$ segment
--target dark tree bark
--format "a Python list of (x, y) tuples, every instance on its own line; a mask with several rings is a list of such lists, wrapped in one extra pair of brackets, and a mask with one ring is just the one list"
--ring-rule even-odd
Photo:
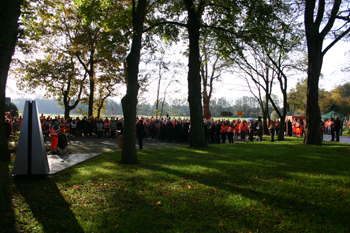
[(94, 98), (95, 82), (94, 75), (94, 59), (93, 54), (94, 56), (94, 50), (91, 50), (90, 59), (90, 69), (88, 73), (89, 75), (90, 90), (89, 97), (88, 111), (88, 115), (89, 117), (93, 116), (93, 112)]
[[(304, 144), (310, 144), (319, 145), (323, 142), (321, 141), (320, 120), (320, 109), (318, 103), (318, 96), (319, 78), (325, 53), (338, 41), (347, 34), (349, 33), (350, 29), (348, 28), (337, 36), (330, 45), (328, 45), (322, 52), (323, 45), (323, 41), (332, 28), (339, 12), (340, 7), (342, 0), (336, 0), (332, 3), (333, 5), (331, 11), (326, 20), (324, 18), (326, 15), (326, 5), (324, 0), (318, 0), (318, 4), (316, 4), (316, 0), (309, 0), (311, 1), (306, 1), (304, 19), (305, 28), (308, 52), (308, 68), (307, 93), (306, 114), (305, 135)], [(325, 26), (321, 30), (321, 23), (323, 23), (326, 22)], [(315, 18), (315, 9), (319, 10), (318, 11)], [(348, 20), (348, 18), (344, 20)]]
[(210, 99), (206, 92), (206, 90), (203, 90), (203, 105), (204, 111), (203, 118), (208, 119), (212, 118), (211, 117), (210, 106)]
[(194, 5), (192, 0), (184, 0), (188, 14), (188, 18), (187, 27), (189, 35), (189, 60), (188, 83), (188, 88), (189, 94), (188, 98), (190, 109), (191, 125), (190, 142), (190, 146), (195, 147), (201, 147), (206, 146), (203, 123), (202, 107), (201, 98), (201, 88), (200, 65), (200, 58), (199, 41), (201, 18), (204, 8), (204, 1), (200, 1), (197, 10)]
[(147, 1), (145, 0), (139, 0), (137, 4), (137, 9), (135, 9), (135, 0), (133, 0), (133, 34), (131, 51), (127, 57), (127, 91), (126, 95), (122, 99), (122, 104), (124, 116), (123, 144), (122, 153), (122, 157), (121, 162), (124, 164), (138, 164), (135, 143), (135, 132), (136, 116), (137, 96), (139, 87), (138, 80), (139, 66), (141, 46), (143, 27), (145, 16)]
[(0, 207), (8, 206), (10, 202), (8, 196), (7, 190), (9, 170), (9, 164), (11, 160), (10, 155), (7, 144), (6, 136), (6, 132), (4, 123), (5, 101), (5, 94), (7, 78), (12, 56), (14, 53), (17, 39), (18, 31), (18, 21), (22, 0), (12, 0), (10, 1), (1, 1), (0, 6), (0, 75), (0, 151), (1, 149), (0, 158)]
[(79, 90), (78, 97), (71, 106), (70, 103), (71, 98), (69, 96), (70, 89), (71, 87), (72, 78), (70, 75), (69, 78), (67, 86), (67, 90), (62, 92), (63, 94), (63, 101), (65, 109), (64, 113), (65, 119), (68, 119), (70, 114), (70, 111), (76, 108), (76, 107), (79, 103), (81, 99), (81, 95), (83, 90), (85, 80), (87, 76), (85, 72), (84, 78), (81, 82)]
[(93, 115), (94, 96), (95, 85), (94, 68), (95, 63), (94, 52), (95, 52), (93, 48), (91, 49), (90, 50), (90, 56), (89, 60), (86, 65), (81, 58), (82, 57), (78, 54), (76, 54), (76, 56), (80, 63), (84, 68), (85, 72), (88, 74), (89, 78), (89, 88), (88, 107), (88, 117), (94, 116)]

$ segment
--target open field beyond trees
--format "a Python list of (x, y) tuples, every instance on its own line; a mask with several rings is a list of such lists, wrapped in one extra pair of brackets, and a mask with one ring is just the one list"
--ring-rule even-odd
[(349, 172), (350, 156), (349, 144), (324, 142), (324, 146), (312, 146), (303, 144), (301, 139), (288, 137), (285, 141), (272, 143), (268, 142), (240, 143), (211, 145), (202, 149), (195, 149), (188, 146), (138, 151), (139, 166), (120, 165), (121, 152), (109, 152), (63, 171), (44, 180), (35, 181), (11, 179), (12, 208), (0, 211), (1, 232), (172, 232), (350, 232), (350, 176)]

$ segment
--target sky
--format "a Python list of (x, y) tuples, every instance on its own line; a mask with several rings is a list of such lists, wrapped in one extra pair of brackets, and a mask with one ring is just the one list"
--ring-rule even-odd
[[(350, 63), (350, 43), (340, 41), (325, 54), (322, 70), (323, 77), (319, 80), (320, 87), (330, 91), (336, 86), (350, 81), (348, 77), (350, 73), (343, 72), (340, 70)], [(164, 74), (166, 80), (162, 81), (161, 94), (162, 94), (173, 75), (178, 81), (171, 84), (167, 90), (167, 99), (174, 98), (183, 99), (187, 98), (188, 93), (187, 82), (187, 73), (186, 69), (188, 61), (179, 55), (179, 51), (169, 53), (171, 54), (167, 59), (173, 62), (182, 62), (183, 68), (177, 69), (178, 73), (166, 72)], [(230, 100), (234, 100), (242, 97), (243, 96), (252, 96), (246, 87), (244, 81), (233, 74), (227, 74), (222, 76), (222, 81), (215, 84), (213, 97), (217, 99), (224, 97)], [(156, 101), (156, 92), (158, 72), (156, 67), (149, 68), (149, 65), (141, 64), (139, 69), (151, 74), (150, 78), (149, 91), (143, 94), (144, 99), (152, 104)], [(25, 93), (18, 90), (15, 84), (16, 82), (10, 73), (7, 83), (6, 97), (17, 98), (26, 98), (31, 99), (36, 97), (42, 95), (42, 90), (37, 90), (35, 95), (28, 95)], [(306, 73), (299, 76), (292, 76), (288, 81), (288, 91), (296, 85), (299, 78), (306, 78)], [(119, 87), (120, 95), (114, 98), (115, 101), (119, 102), (125, 92), (126, 88), (124, 85)], [(281, 96), (280, 92), (277, 86), (273, 90), (273, 94)]]

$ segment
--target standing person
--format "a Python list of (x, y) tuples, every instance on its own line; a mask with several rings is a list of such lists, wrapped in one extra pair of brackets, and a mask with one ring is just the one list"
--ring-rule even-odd
[(139, 120), (139, 121), (136, 126), (136, 131), (138, 139), (139, 145), (139, 149), (143, 149), (143, 144), (144, 130), (144, 126), (142, 120)]
[(71, 118), (67, 118), (69, 119), (66, 119), (65, 129), (66, 131), (67, 136), (71, 136)]
[(169, 142), (171, 142), (173, 139), (173, 125), (171, 121), (169, 120), (168, 119), (166, 126), (167, 137)]
[(278, 135), (280, 127), (280, 123), (279, 120), (276, 120), (275, 123), (275, 127), (276, 135)]
[(337, 116), (334, 122), (334, 131), (336, 142), (339, 142), (340, 124), (341, 125), (340, 121), (338, 116)]
[(320, 123), (321, 137), (321, 141), (323, 141), (323, 136), (325, 129), (325, 122), (323, 118)]
[(105, 139), (107, 136), (107, 134), (109, 138), (110, 136), (110, 122), (108, 118), (106, 117), (104, 124), (105, 135)]
[(98, 138), (102, 138), (103, 132), (104, 123), (103, 122), (101, 118), (100, 120), (98, 120), (97, 124), (96, 122), (97, 132)]
[(228, 135), (229, 143), (234, 143), (233, 132), (234, 127), (233, 127), (232, 123), (231, 123), (228, 128)]
[(259, 116), (258, 119), (258, 121), (254, 123), (255, 129), (257, 132), (258, 137), (258, 141), (262, 141), (263, 127), (262, 121), (261, 120), (261, 116)]
[(84, 135), (85, 137), (89, 136), (90, 124), (90, 122), (88, 118), (86, 117), (84, 117), (83, 124), (84, 131)]
[(334, 141), (334, 119), (331, 117), (328, 123), (328, 124), (330, 128), (331, 136), (332, 136), (331, 141)]
[(74, 119), (71, 123), (71, 134), (72, 136), (76, 136), (76, 132), (77, 124), (75, 120)]
[(211, 139), (210, 143), (214, 143), (215, 145), (216, 141), (215, 135), (216, 131), (216, 126), (215, 122), (212, 122), (210, 129), (210, 133)]
[(249, 141), (253, 142), (251, 141), (253, 141), (254, 129), (254, 125), (253, 120), (250, 120), (248, 124)]
[(292, 131), (293, 133), (292, 127), (292, 123), (288, 118), (287, 125), (287, 136), (292, 136)]
[(114, 139), (116, 135), (116, 123), (113, 117), (112, 116), (110, 123), (110, 128), (111, 138)]
[(9, 119), (7, 118), (6, 117), (5, 124), (5, 128), (6, 132), (7, 140), (9, 140), (12, 130), (12, 127)]
[(51, 142), (51, 154), (57, 154), (58, 137), (59, 131), (60, 133), (58, 123), (56, 119), (53, 119), (51, 124), (49, 128), (50, 128)]
[(59, 125), (60, 127), (59, 126), (60, 132), (60, 133), (64, 133), (65, 132), (65, 128), (66, 124), (63, 118), (61, 118), (60, 121)]
[(221, 132), (220, 134), (221, 129), (221, 125), (222, 126), (220, 122), (221, 121), (219, 121), (216, 126), (216, 143), (219, 144), (220, 144), (220, 140)]
[(271, 142), (274, 142), (275, 129), (275, 125), (274, 121), (270, 121), (269, 130), (271, 138)]
[(241, 138), (241, 142), (242, 140), (245, 141), (246, 133), (248, 130), (247, 123), (244, 119), (240, 124), (239, 129)]
[(12, 123), (13, 127), (13, 133), (17, 132), (15, 131), (20, 131), (20, 127), (19, 129), (20, 123), (17, 118), (15, 118), (13, 124)]
[(226, 123), (223, 122), (221, 126), (221, 132), (220, 130), (221, 136), (222, 143), (225, 143), (226, 140), (228, 127)]

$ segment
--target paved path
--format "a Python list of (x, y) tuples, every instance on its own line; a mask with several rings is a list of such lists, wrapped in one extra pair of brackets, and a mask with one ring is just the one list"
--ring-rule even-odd
[[(68, 137), (68, 144), (67, 149), (61, 156), (55, 155), (48, 155), (48, 161), (50, 169), (50, 174), (54, 174), (67, 168), (106, 152), (119, 150), (118, 147), (118, 139), (116, 138), (113, 139), (109, 138), (99, 138), (96, 136), (88, 136), (86, 137)], [(143, 141), (143, 149), (151, 149), (165, 147), (173, 147), (185, 145), (188, 145), (188, 143), (180, 143), (149, 139), (145, 138)], [(50, 138), (46, 136), (45, 140), (45, 144), (48, 152), (50, 150)], [(138, 149), (138, 142), (136, 138), (136, 149)]]
[[(339, 140), (340, 139), (339, 143), (340, 142), (350, 144), (350, 136), (340, 136)], [(331, 135), (324, 135), (324, 141), (330, 141), (331, 139)]]
[[(60, 156), (54, 155), (48, 155), (48, 160), (50, 168), (50, 174), (54, 174), (67, 168), (106, 152), (119, 150), (118, 147), (118, 139), (104, 138), (100, 138), (100, 139), (96, 136), (89, 136), (87, 137), (69, 137), (68, 143), (67, 150), (64, 154)], [(158, 140), (154, 140), (145, 138), (143, 142), (144, 149), (150, 149), (166, 147), (173, 147), (185, 145), (188, 145), (188, 143), (182, 143), (170, 142)], [(340, 142), (346, 143), (350, 143), (350, 136), (340, 136)], [(50, 148), (50, 138), (46, 136), (45, 140), (46, 148)], [(324, 141), (331, 141), (331, 135), (324, 135)], [(138, 142), (136, 138), (136, 149), (138, 149)], [(236, 143), (240, 141), (235, 141)], [(67, 156), (66, 154), (70, 154)]]

